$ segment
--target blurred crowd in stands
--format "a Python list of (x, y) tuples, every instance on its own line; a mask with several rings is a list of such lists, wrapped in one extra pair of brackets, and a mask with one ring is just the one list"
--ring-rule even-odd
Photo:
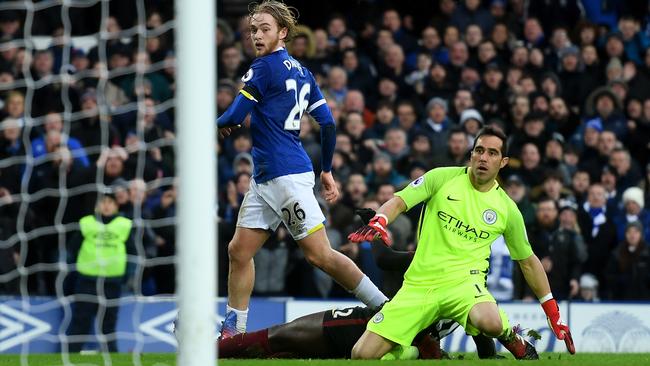
[[(370, 243), (352, 244), (345, 237), (362, 223), (354, 214), (356, 208), (377, 208), (410, 181), (438, 166), (465, 165), (476, 134), (481, 127), (495, 124), (508, 133), (510, 164), (501, 171), (500, 183), (522, 211), (533, 250), (541, 259), (557, 299), (590, 300), (650, 300), (650, 214), (644, 206), (650, 202), (650, 4), (646, 1), (557, 0), (440, 0), (421, 5), (390, 1), (332, 2), (328, 14), (309, 15), (307, 2), (287, 1), (303, 14), (297, 37), (288, 45), (289, 53), (315, 73), (337, 123), (337, 143), (332, 168), (343, 195), (334, 205), (321, 201), (331, 246), (349, 256), (389, 297), (400, 287), (401, 277), (376, 267)], [(125, 287), (144, 295), (174, 292), (174, 130), (173, 105), (168, 104), (174, 94), (173, 31), (154, 32), (145, 37), (110, 37), (106, 51), (67, 49), (57, 42), (63, 28), (54, 28), (51, 48), (32, 52), (19, 42), (24, 18), (0, 14), (0, 95), (3, 101), (0, 141), (0, 239), (12, 242), (0, 248), (0, 274), (21, 273), (0, 284), (2, 293), (56, 294), (57, 262), (66, 261), (66, 238), (70, 225), (93, 210), (97, 183), (116, 188), (120, 209), (141, 228), (135, 240), (137, 257)], [(309, 265), (282, 225), (256, 256), (255, 296), (350, 297), (333, 279)], [(251, 137), (245, 126), (218, 143), (219, 294), (226, 295), (227, 249), (252, 172)], [(218, 69), (217, 108), (220, 115), (231, 104), (256, 53), (249, 41), (247, 14), (220, 14), (217, 25)], [(493, 246), (488, 286), (498, 300), (534, 299), (500, 239)], [(415, 250), (419, 208), (412, 209), (389, 226), (396, 250)], [(318, 173), (321, 153), (318, 125), (305, 114), (299, 135)], [(149, 11), (146, 18), (148, 30), (159, 29), (172, 15), (166, 11)], [(108, 31), (116, 35), (132, 26), (115, 16), (108, 20)], [(111, 71), (107, 80), (100, 71)]]

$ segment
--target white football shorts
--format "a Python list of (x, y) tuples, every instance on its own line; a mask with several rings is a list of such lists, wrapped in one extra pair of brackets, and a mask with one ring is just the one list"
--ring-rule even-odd
[(281, 176), (260, 184), (251, 179), (249, 189), (244, 198), (239, 211), (237, 223), (237, 227), (255, 228), (275, 231), (282, 221), (295, 240), (299, 240), (318, 230), (324, 226), (325, 217), (315, 197), (313, 189), (315, 176), (313, 172), (301, 173)]

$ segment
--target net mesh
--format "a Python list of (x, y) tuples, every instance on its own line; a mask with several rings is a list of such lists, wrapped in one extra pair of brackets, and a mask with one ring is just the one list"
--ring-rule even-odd
[[(172, 294), (174, 290), (174, 131), (173, 110), (174, 102), (173, 5), (171, 1), (120, 1), (67, 0), (63, 1), (0, 1), (0, 95), (4, 104), (2, 111), (0, 165), (0, 296), (0, 352), (21, 353), (21, 364), (27, 365), (29, 353), (60, 352), (63, 365), (71, 364), (69, 354), (83, 341), (83, 348), (103, 352), (103, 364), (112, 365), (108, 351), (132, 351), (137, 354), (148, 350), (171, 351), (176, 342), (169, 332), (173, 303), (168, 297), (151, 295)], [(121, 215), (132, 220), (125, 276), (93, 277), (84, 283), (76, 268), (81, 242), (89, 238), (80, 232), (79, 220), (86, 215), (94, 215), (94, 220), (103, 220), (96, 210), (105, 195), (114, 196)], [(88, 308), (79, 307), (79, 303), (94, 304), (91, 327), (72, 336), (72, 328)], [(163, 316), (157, 325), (142, 317), (143, 309), (152, 303), (161, 303)], [(119, 306), (116, 328), (111, 327), (111, 312)], [(150, 331), (142, 327), (149, 321)]]

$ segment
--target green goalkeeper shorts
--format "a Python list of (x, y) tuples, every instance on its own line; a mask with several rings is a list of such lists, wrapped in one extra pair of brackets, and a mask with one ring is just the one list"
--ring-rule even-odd
[[(460, 324), (469, 335), (476, 335), (480, 333), (478, 329), (469, 324), (468, 319), (470, 311), (475, 304), (483, 302), (497, 303), (485, 286), (484, 277), (474, 275), (453, 284), (435, 288), (404, 284), (392, 300), (385, 304), (383, 308), (369, 321), (366, 329), (398, 344), (406, 346), (411, 344), (415, 336), (421, 331), (440, 319), (452, 319)], [(502, 319), (506, 325), (508, 319)], [(505, 313), (500, 312), (503, 318)]]

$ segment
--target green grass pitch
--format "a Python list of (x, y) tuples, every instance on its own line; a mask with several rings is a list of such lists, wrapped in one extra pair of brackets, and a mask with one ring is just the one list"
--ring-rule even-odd
[[(391, 362), (373, 361), (329, 360), (219, 360), (218, 364), (226, 366), (300, 366), (305, 365), (328, 366), (364, 366), (379, 365), (386, 366), (396, 364), (400, 366), (436, 365), (443, 366), (457, 366), (471, 364), (500, 365), (521, 365), (521, 361), (514, 360), (509, 354), (507, 360), (478, 360), (474, 353), (452, 353), (454, 359), (450, 360), (398, 361)], [(560, 365), (583, 366), (613, 366), (650, 365), (650, 354), (621, 354), (587, 353), (574, 355), (555, 353), (542, 353), (539, 361), (526, 361), (536, 365), (556, 366)], [(146, 366), (176, 366), (176, 354), (142, 354), (138, 362), (134, 362), (133, 354), (110, 354), (110, 361), (103, 359), (101, 355), (70, 355), (70, 360), (74, 366), (102, 366), (106, 365), (119, 366), (141, 365)], [(0, 355), (0, 366), (64, 366), (61, 354), (32, 354), (23, 359), (20, 355)]]

